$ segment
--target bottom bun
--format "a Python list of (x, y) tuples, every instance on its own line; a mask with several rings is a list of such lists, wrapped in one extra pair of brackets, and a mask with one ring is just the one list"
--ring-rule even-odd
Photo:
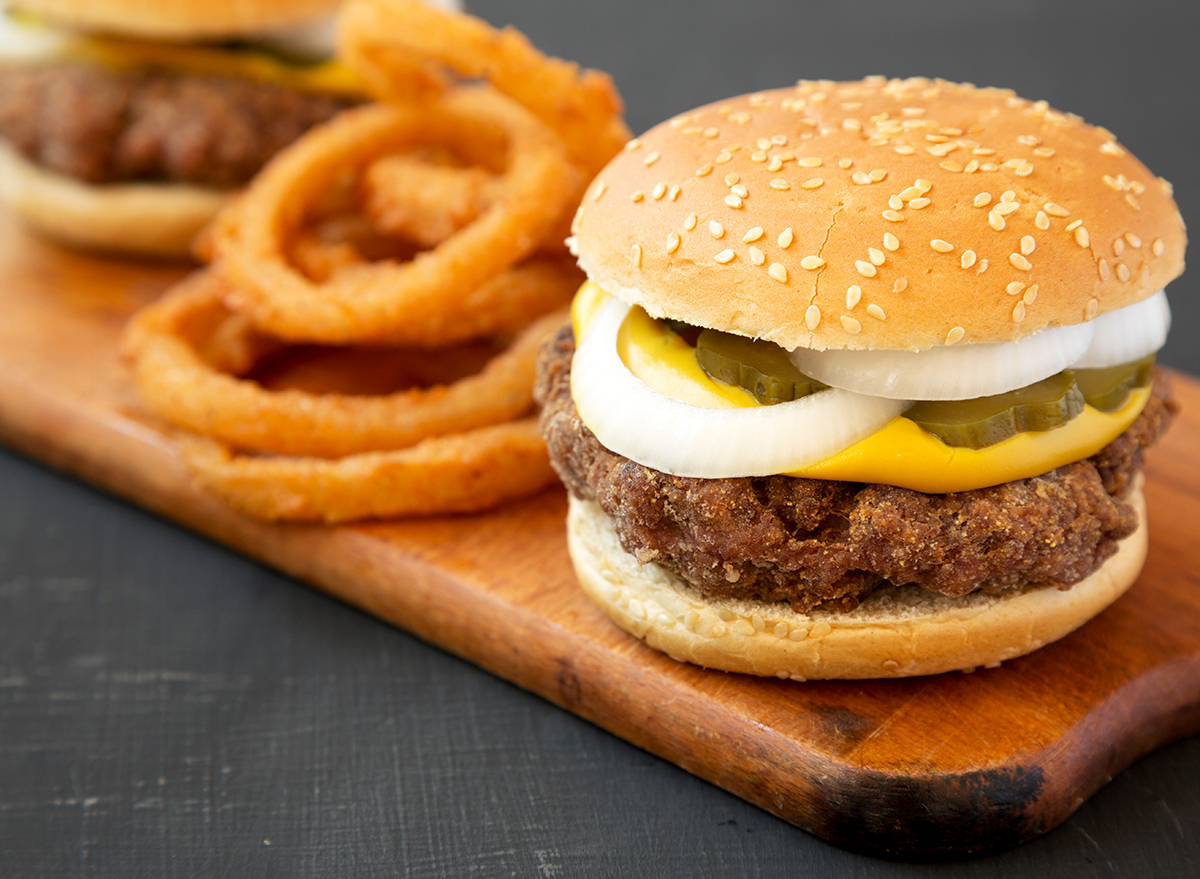
[(1030, 652), (1065, 636), (1116, 600), (1136, 579), (1144, 563), (1148, 544), (1144, 500), (1139, 482), (1130, 499), (1139, 516), (1138, 530), (1121, 542), (1118, 552), (1088, 577), (1066, 590), (1031, 586), (992, 596), (979, 591), (956, 599), (913, 586), (890, 586), (871, 593), (856, 610), (845, 613), (817, 610), (797, 614), (787, 604), (737, 600), (714, 603), (678, 577), (653, 564), (641, 564), (622, 547), (609, 517), (593, 502), (571, 498), (568, 516), (568, 546), (582, 588), (620, 627), (677, 660), (716, 669), (797, 680), (908, 677), (993, 665)]
[(145, 183), (90, 185), (35, 165), (8, 144), (0, 140), (0, 201), (6, 204), (11, 212), (39, 233), (74, 246), (110, 252), (165, 257), (187, 257), (193, 236), (210, 220), (228, 197), (227, 192), (189, 185)]

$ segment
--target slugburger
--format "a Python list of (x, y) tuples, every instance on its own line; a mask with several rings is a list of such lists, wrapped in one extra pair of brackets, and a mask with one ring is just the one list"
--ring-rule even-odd
[(677, 116), (633, 140), (592, 182), (576, 215), (569, 244), (589, 278), (576, 296), (571, 322), (544, 351), (537, 391), (552, 462), (570, 490), (569, 546), (583, 588), (622, 627), (675, 658), (715, 668), (796, 679), (911, 676), (996, 664), (1060, 638), (1116, 600), (1141, 572), (1147, 544), (1141, 481), (1141, 454), (1168, 427), (1176, 407), (1154, 363), (1171, 321), (1164, 287), (1183, 270), (1186, 233), (1168, 183), (1152, 174), (1106, 130), (1009, 92), (938, 81), (872, 78), (857, 82), (810, 82), (726, 100)]

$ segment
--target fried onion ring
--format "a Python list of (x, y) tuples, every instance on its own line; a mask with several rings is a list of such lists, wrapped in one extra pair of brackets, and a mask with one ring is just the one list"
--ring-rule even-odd
[(326, 459), (236, 455), (228, 446), (204, 437), (189, 435), (180, 438), (182, 456), (200, 486), (223, 498), (231, 507), (255, 518), (270, 521), (319, 521), (334, 523), (367, 518), (477, 512), (535, 492), (557, 480), (534, 417), (428, 440), (404, 450), (356, 454), (332, 461)]
[[(532, 323), (479, 372), (445, 385), (409, 389), (379, 396), (329, 393), (315, 394), (295, 389), (268, 390), (258, 383), (218, 371), (212, 362), (238, 366), (241, 374), (253, 367), (252, 354), (268, 350), (270, 344), (223, 304), (224, 285), (208, 272), (199, 272), (135, 316), (125, 335), (124, 353), (134, 361), (134, 376), (142, 399), (150, 409), (177, 426), (212, 437), (240, 449), (330, 458), (365, 452), (406, 448), (426, 439), (496, 424), (527, 414), (531, 410), (534, 361), (539, 342), (564, 319), (561, 310)], [(560, 284), (556, 304), (561, 303), (567, 288)], [(217, 355), (213, 338), (224, 336)], [(534, 274), (542, 267), (535, 265), (523, 271)], [(230, 356), (222, 353), (232, 348), (241, 354)]]
[(407, 155), (395, 155), (379, 159), (370, 166), (364, 176), (364, 212), (380, 230), (427, 247), (435, 246), (472, 222), (496, 201), (497, 181), (495, 175), (480, 167), (460, 168), (436, 164)]
[(632, 137), (621, 118), (622, 102), (608, 75), (595, 70), (581, 70), (577, 64), (543, 55), (518, 31), (510, 27), (498, 30), (476, 17), (440, 11), (419, 0), (350, 0), (341, 10), (338, 21), (338, 52), (343, 61), (362, 76), (381, 99), (410, 99), (445, 85), (448, 80), (429, 62), (440, 62), (466, 78), (487, 78), (494, 86), (530, 109), (565, 141), (572, 159), (592, 178)]
[[(212, 238), (216, 269), (229, 284), (228, 303), (264, 330), (285, 340), (342, 344), (351, 342), (436, 345), (446, 342), (427, 324), (426, 315), (461, 312), (472, 294), (490, 278), (529, 255), (560, 223), (580, 194), (583, 178), (569, 162), (560, 139), (525, 109), (487, 86), (454, 89), (431, 105), (419, 108), (370, 105), (344, 112), (329, 123), (314, 129), (271, 161), (231, 209), (236, 213), (215, 223)], [(335, 267), (327, 283), (314, 282), (287, 259), (286, 249), (306, 220), (306, 208), (350, 169), (358, 174), (375, 159), (423, 143), (468, 141), (478, 132), (507, 140), (508, 160), (494, 202), (481, 216), (434, 248), (402, 264), (392, 260)]]

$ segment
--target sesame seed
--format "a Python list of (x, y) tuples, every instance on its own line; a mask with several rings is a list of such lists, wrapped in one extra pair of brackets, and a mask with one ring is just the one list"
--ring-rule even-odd
[(750, 620), (740, 619), (734, 624), (734, 629), (740, 634), (747, 636), (752, 635), (756, 632)]
[(1066, 231), (1071, 232), (1080, 227), (1083, 223), (1082, 219), (1076, 219), (1067, 225), (1065, 228)]
[(871, 183), (872, 181), (867, 173), (859, 171), (854, 173), (851, 178), (853, 182), (859, 185), (866, 185)]
[(749, 254), (751, 263), (756, 266), (761, 265), (765, 262), (765, 255), (762, 250), (752, 245), (749, 249)]
[(932, 183), (926, 179), (922, 178), (918, 178), (913, 184), (920, 190), (921, 194), (927, 193), (932, 187)]
[(726, 249), (714, 255), (714, 260), (718, 263), (723, 264), (727, 264), (733, 260), (736, 256), (735, 252), (731, 249)]
[(1023, 321), (1026, 315), (1026, 306), (1023, 301), (1019, 301), (1015, 306), (1012, 313), (1012, 317), (1015, 322), (1019, 323)]
[(1123, 263), (1119, 263), (1117, 266), (1117, 275), (1120, 281), (1125, 282), (1129, 281), (1131, 274), (1129, 267)]
[(1127, 232), (1124, 236), (1125, 239), (1130, 246), (1134, 248), (1139, 248), (1142, 246), (1142, 242), (1139, 236), (1131, 232)]
[(787, 181), (781, 178), (775, 178), (770, 181), (769, 185), (772, 189), (781, 190), (789, 190), (790, 186)]
[(1029, 286), (1024, 293), (1023, 300), (1028, 306), (1034, 303), (1038, 295), (1039, 285), (1034, 284)]
[(655, 200), (660, 200), (665, 196), (667, 189), (666, 184), (662, 182), (658, 182), (655, 186), (652, 192), (652, 195)]
[(1088, 320), (1094, 319), (1098, 313), (1099, 307), (1099, 303), (1096, 298), (1092, 298), (1088, 302), (1085, 308), (1085, 319)]
[(872, 303), (867, 308), (867, 313), (879, 320), (886, 320), (886, 315), (884, 311), (879, 305)]
[(806, 325), (810, 331), (815, 330), (819, 324), (821, 319), (821, 313), (819, 308), (815, 305), (810, 305), (805, 312), (805, 319)]
[(893, 146), (893, 151), (901, 155), (912, 155), (915, 151), (915, 147), (908, 144), (902, 144), (904, 143)]
[(1113, 249), (1115, 257), (1120, 257), (1123, 253), (1125, 249), (1125, 242), (1119, 238), (1113, 241)]
[(684, 222), (684, 227), (686, 231), (691, 231), (696, 228), (698, 221), (697, 214), (691, 212)]
[(876, 248), (868, 248), (869, 260), (876, 266), (882, 266), (885, 261), (885, 256), (883, 252)]
[(843, 326), (846, 331), (853, 334), (857, 334), (861, 332), (861, 323), (853, 317), (844, 314), (840, 319)]
[(994, 210), (989, 212), (988, 221), (990, 226), (997, 231), (1001, 231), (1005, 228), (1006, 224), (1003, 216)]
[(636, 268), (640, 268), (642, 260), (642, 249), (640, 245), (635, 243), (631, 248), (631, 263)]
[(1156, 239), (1152, 245), (1152, 252), (1155, 257), (1161, 257), (1163, 254), (1165, 249), (1164, 242), (1160, 239)]
[(802, 184), (802, 188), (808, 190), (818, 188), (824, 184), (823, 178), (815, 177), (806, 181)]
[(644, 160), (644, 163), (647, 167), (655, 163), (660, 157), (660, 153), (656, 151), (648, 153)]
[(963, 165), (960, 163), (951, 161), (941, 162), (940, 166), (945, 170), (956, 173), (963, 171)]
[(862, 291), (860, 286), (856, 285), (852, 285), (847, 289), (846, 298), (846, 304), (847, 310), (853, 310), (861, 299)]
[(760, 226), (756, 226), (746, 232), (742, 240), (746, 243), (750, 243), (758, 240), (764, 236), (764, 229)]
[(644, 195), (641, 190), (637, 190), (631, 195), (631, 200), (636, 203), (640, 202), (644, 199)]
[(760, 149), (751, 154), (750, 159), (757, 163), (761, 163), (767, 161), (768, 155), (765, 150)]
[(1041, 142), (1039, 138), (1033, 135), (1022, 135), (1017, 138), (1017, 141), (1021, 144), (1027, 146), (1038, 146)]
[(712, 172), (713, 168), (712, 163), (706, 163), (695, 171), (695, 176), (702, 177), (707, 175)]
[(812, 156), (806, 156), (797, 160), (797, 163), (801, 166), (810, 168), (814, 167), (818, 167), (822, 165), (823, 161), (822, 157)]
[(714, 164), (722, 164), (727, 163), (733, 159), (732, 153), (727, 150), (722, 150), (714, 160)]
[(774, 279), (784, 284), (788, 279), (788, 274), (786, 269), (782, 264), (775, 262), (777, 263), (771, 263), (768, 269), (768, 274)]
[(764, 151), (770, 148), (771, 145), (770, 140), (764, 137), (759, 137), (756, 142), (756, 145), (759, 149)]
[(972, 150), (974, 155), (981, 155), (983, 156), (994, 155), (996, 151), (994, 149), (977, 147)]
[(1016, 269), (1023, 271), (1029, 271), (1032, 269), (1032, 265), (1026, 257), (1019, 253), (1010, 253), (1009, 261)]
[(897, 194), (894, 194), (889, 197), (888, 204), (891, 209), (898, 211), (904, 208), (905, 204), (904, 200)]
[(1051, 216), (1058, 217), (1064, 217), (1069, 216), (1069, 211), (1057, 204), (1053, 203), (1045, 203), (1044, 208), (1045, 212)]
[(671, 186), (668, 192), (669, 201), (675, 201), (681, 193), (681, 186), (677, 184)]
[(885, 248), (891, 251), (897, 251), (900, 245), (898, 238), (893, 234), (889, 232), (884, 234), (883, 241)]
[(930, 246), (934, 249), (940, 252), (945, 253), (951, 252), (954, 248), (954, 246), (948, 242), (942, 239), (934, 239), (930, 241)]
[(1136, 199), (1133, 194), (1127, 193), (1125, 196), (1125, 201), (1136, 210), (1140, 210), (1140, 205)]
[(992, 210), (1002, 216), (1006, 216), (1020, 209), (1019, 203), (1008, 201), (997, 204)]
[(728, 631), (727, 627), (723, 624), (715, 624), (711, 630), (711, 635), (717, 639), (726, 635)]
[(980, 165), (980, 170), (987, 172), (991, 172), (997, 170), (999, 166), (994, 163), (990, 162), (985, 162)]
[(743, 205), (742, 199), (737, 195), (731, 193), (725, 197), (724, 202), (729, 208), (740, 209)]
[(599, 181), (593, 193), (592, 200), (597, 202), (607, 189), (607, 185), (605, 181)]
[(838, 167), (844, 170), (848, 169), (853, 166), (853, 159), (848, 157), (844, 157), (838, 160)]
[(681, 236), (676, 232), (673, 231), (669, 233), (667, 240), (667, 253), (672, 254), (677, 251), (681, 244)]
[(886, 179), (887, 173), (886, 169), (874, 169), (869, 172), (868, 176), (872, 182), (880, 182)]
[(1110, 270), (1108, 262), (1103, 258), (1098, 258), (1097, 265), (1098, 273), (1102, 281), (1108, 281), (1110, 277)]
[(776, 172), (782, 169), (783, 165), (783, 161), (777, 157), (772, 157), (768, 165), (768, 170), (772, 172)]
[(1054, 149), (1047, 147), (1039, 147), (1033, 150), (1033, 155), (1040, 157), (1052, 157), (1055, 153)]
[(921, 209), (927, 206), (931, 203), (931, 199), (924, 197), (920, 197), (911, 200), (908, 204), (912, 209)]
[(719, 135), (719, 129), (715, 127), (708, 127), (702, 132), (705, 137), (710, 139), (715, 138)]
[(787, 144), (788, 138), (786, 134), (776, 134), (771, 136), (771, 144), (778, 146), (783, 146)]
[(960, 260), (960, 264), (963, 269), (971, 268), (975, 264), (977, 257), (976, 253), (972, 250), (967, 250), (963, 252)]
[(892, 210), (886, 210), (881, 213), (883, 218), (891, 222), (899, 222), (904, 220), (903, 216), (898, 211)]
[(787, 227), (779, 234), (777, 241), (779, 247), (786, 249), (793, 241), (794, 236), (791, 227)]
[(634, 138), (627, 142), (624, 146), (625, 149), (630, 151), (638, 149), (641, 147), (641, 143), (640, 139)]
[(684, 615), (683, 624), (687, 629), (692, 630), (700, 620), (700, 616), (698, 612), (694, 610), (690, 610)]
[(1027, 235), (1021, 238), (1020, 244), (1021, 254), (1028, 255), (1034, 252), (1036, 245), (1035, 239), (1031, 236)]
[(975, 196), (973, 203), (975, 207), (984, 207), (991, 203), (992, 197), (988, 192), (981, 192)]
[(776, 623), (773, 629), (773, 633), (777, 639), (784, 639), (788, 633), (788, 627), (786, 622), (780, 621)]
[(1009, 203), (1010, 202), (1014, 202), (1016, 198), (1016, 193), (1012, 190), (1007, 190), (1001, 194), (1001, 202)]
[(965, 330), (960, 326), (954, 326), (948, 333), (946, 339), (946, 344), (951, 345), (955, 344), (961, 340), (965, 334)]
[(1035, 226), (1041, 230), (1048, 230), (1050, 226), (1050, 221), (1048, 216), (1044, 210), (1039, 210), (1035, 218)]
[(801, 267), (807, 270), (812, 271), (820, 268), (825, 265), (825, 260), (818, 256), (814, 255), (806, 255), (800, 262)]
[(1099, 150), (1104, 153), (1115, 156), (1119, 156), (1123, 155), (1125, 151), (1114, 141), (1110, 141), (1103, 144), (1099, 147)]
[(1035, 167), (1030, 163), (1026, 161), (1019, 166), (1015, 168), (1014, 173), (1018, 176), (1025, 177), (1031, 175)]
[(898, 293), (903, 292), (908, 286), (907, 278), (901, 277), (894, 282), (893, 288), (893, 292)]
[(981, 259), (978, 264), (977, 274), (981, 274), (987, 270), (988, 266), (988, 259)]
[(905, 189), (899, 193), (899, 197), (906, 202), (910, 201), (922, 195), (923, 191), (918, 187), (914, 185)]
[(1090, 240), (1086, 227), (1080, 225), (1074, 232), (1075, 241), (1082, 247), (1088, 247)]
[(724, 181), (727, 186), (732, 186), (738, 183), (740, 179), (738, 174), (734, 172), (731, 172), (725, 176)]
[(721, 223), (715, 220), (709, 222), (709, 231), (714, 238), (719, 239), (723, 237), (725, 233), (725, 230)]
[(862, 131), (862, 122), (854, 117), (843, 119), (842, 128), (846, 130)]
[(860, 260), (855, 262), (855, 266), (858, 272), (865, 277), (872, 278), (877, 275), (877, 269), (872, 263)]
[(744, 198), (748, 197), (748, 189), (744, 184), (736, 183), (731, 188), (732, 193), (744, 199)]
[(1016, 295), (1022, 292), (1026, 286), (1024, 282), (1019, 281), (1015, 281), (1008, 284), (1005, 291), (1010, 295)]

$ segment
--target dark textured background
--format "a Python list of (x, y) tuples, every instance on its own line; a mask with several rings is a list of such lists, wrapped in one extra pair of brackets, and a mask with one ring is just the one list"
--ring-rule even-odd
[[(1003, 854), (935, 868), (875, 861), (834, 848), (498, 679), (269, 570), (10, 453), (0, 451), (0, 876), (480, 876), (879, 877), (1200, 876), (1200, 737), (1169, 746), (1123, 772), (1056, 831)], [(1185, 219), (1200, 217), (1198, 122), (1200, 3), (1087, 3), (849, 0), (839, 3), (492, 2), (472, 4), (486, 19), (519, 26), (544, 50), (611, 71), (626, 99), (631, 127), (639, 131), (680, 110), (727, 95), (812, 78), (856, 78), (869, 74), (936, 76), (1008, 87), (1108, 127), (1153, 170), (1173, 182)], [(1198, 375), (1196, 282), (1187, 276), (1170, 288), (1177, 325), (1163, 360)]]

